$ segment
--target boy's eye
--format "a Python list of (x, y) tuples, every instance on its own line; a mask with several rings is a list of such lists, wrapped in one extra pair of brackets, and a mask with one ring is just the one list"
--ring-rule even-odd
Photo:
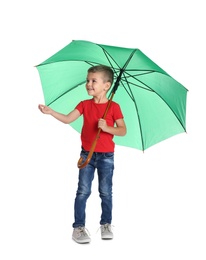
[(98, 81), (95, 79), (91, 80), (87, 79), (86, 82), (87, 83), (91, 82), (94, 83)]

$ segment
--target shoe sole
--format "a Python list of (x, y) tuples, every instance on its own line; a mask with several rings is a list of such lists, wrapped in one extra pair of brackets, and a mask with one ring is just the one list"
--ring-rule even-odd
[(106, 237), (101, 237), (102, 240), (112, 240), (114, 238), (112, 237), (108, 237), (104, 236)]
[(81, 244), (87, 244), (91, 242), (91, 240), (83, 241), (76, 240), (76, 239), (72, 237), (72, 238), (76, 243)]

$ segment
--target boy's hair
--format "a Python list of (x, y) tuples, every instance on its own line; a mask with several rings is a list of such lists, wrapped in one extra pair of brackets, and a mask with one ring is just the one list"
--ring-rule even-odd
[(114, 77), (114, 73), (112, 69), (110, 67), (103, 65), (95, 65), (97, 66), (93, 66), (88, 69), (88, 74), (89, 72), (93, 73), (98, 72), (103, 72), (104, 74), (104, 78), (105, 82), (110, 82), (111, 84), (112, 85)]

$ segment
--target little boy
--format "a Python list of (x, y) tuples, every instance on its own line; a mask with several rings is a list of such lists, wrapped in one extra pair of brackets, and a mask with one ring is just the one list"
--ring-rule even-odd
[(101, 201), (101, 207), (102, 211), (100, 219), (101, 231), (101, 235), (102, 239), (113, 239), (113, 233), (111, 228), (112, 216), (112, 190), (113, 182), (112, 182), (114, 166), (114, 151), (115, 145), (113, 141), (114, 135), (123, 136), (126, 134), (126, 127), (120, 105), (112, 101), (105, 119), (102, 118), (108, 103), (107, 92), (112, 85), (114, 76), (112, 68), (102, 65), (89, 67), (86, 82), (86, 88), (88, 95), (94, 97), (80, 102), (73, 111), (66, 115), (57, 112), (47, 106), (39, 104), (40, 111), (45, 114), (49, 114), (58, 120), (66, 124), (68, 124), (76, 120), (79, 116), (83, 115), (84, 119), (81, 135), (82, 149), (80, 154), (83, 159), (86, 159), (99, 128), (101, 129), (100, 135), (96, 145), (91, 159), (85, 167), (79, 170), (79, 177), (78, 184), (74, 206), (74, 218), (72, 238), (78, 243), (89, 243), (91, 239), (85, 227), (86, 213), (86, 203), (91, 193), (91, 188), (95, 170), (97, 170), (98, 178), (98, 188)]

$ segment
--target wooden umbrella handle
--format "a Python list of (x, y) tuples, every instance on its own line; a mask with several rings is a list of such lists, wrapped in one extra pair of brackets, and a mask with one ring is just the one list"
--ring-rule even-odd
[[(77, 165), (79, 169), (81, 169), (85, 167), (90, 161), (92, 157), (94, 151), (98, 140), (100, 135), (101, 129), (102, 128), (99, 128), (95, 139), (92, 144), (91, 148), (87, 157), (85, 161), (82, 164), (83, 159), (81, 156), (80, 159), (78, 161)], [(103, 117), (103, 119), (105, 119), (110, 106), (112, 100), (114, 95), (114, 92), (113, 92), (110, 98), (105, 111)]]
[(90, 150), (86, 160), (82, 163), (83, 159), (81, 156), (80, 159), (78, 161), (78, 168), (82, 169), (83, 168), (88, 164), (91, 159), (92, 156), (95, 148), (96, 146), (97, 141), (99, 137), (101, 131), (101, 127), (100, 129), (99, 127), (97, 135), (94, 141), (93, 142)]

